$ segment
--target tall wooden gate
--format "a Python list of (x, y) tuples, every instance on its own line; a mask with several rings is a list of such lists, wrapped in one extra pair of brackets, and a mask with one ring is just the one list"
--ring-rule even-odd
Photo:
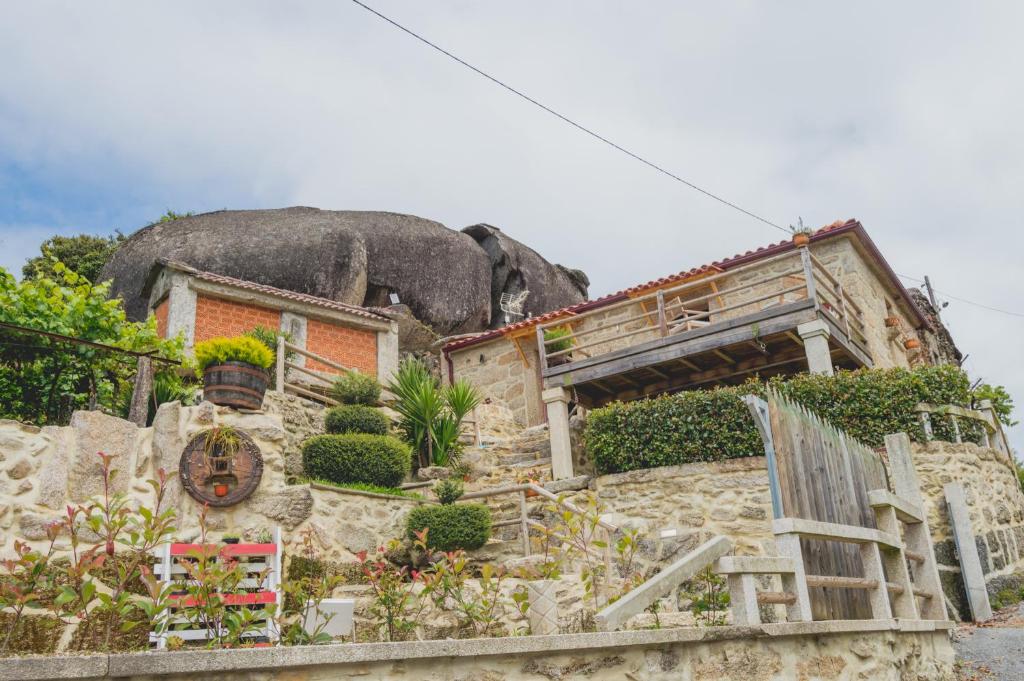
[[(765, 443), (775, 518), (793, 518), (876, 529), (875, 514), (868, 498), (868, 490), (889, 489), (885, 465), (878, 453), (803, 407), (772, 392), (766, 402), (755, 398), (748, 400)], [(818, 539), (800, 538), (807, 574), (859, 578), (864, 576), (859, 548), (855, 545)], [(872, 613), (868, 595), (864, 591), (808, 585), (814, 620), (837, 619), (871, 619)]]

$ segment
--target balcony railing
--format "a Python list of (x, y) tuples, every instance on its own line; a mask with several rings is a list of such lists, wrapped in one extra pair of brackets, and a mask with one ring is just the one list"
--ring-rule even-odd
[[(862, 309), (844, 290), (840, 281), (806, 247), (696, 279), (675, 286), (582, 313), (539, 324), (536, 329), (542, 369), (546, 371), (579, 359), (595, 357), (646, 341), (730, 322), (777, 306), (810, 299), (819, 313), (827, 317), (845, 334), (847, 339), (866, 351), (865, 323)], [(545, 337), (553, 330), (561, 331), (558, 337)]]

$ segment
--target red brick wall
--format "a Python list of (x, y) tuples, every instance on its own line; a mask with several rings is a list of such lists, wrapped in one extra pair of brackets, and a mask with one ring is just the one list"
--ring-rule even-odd
[(253, 305), (199, 295), (196, 302), (195, 343), (215, 337), (226, 337), (237, 336), (258, 326), (274, 329), (280, 328), (280, 315), (279, 311)]
[(169, 297), (165, 297), (157, 306), (153, 312), (156, 319), (158, 337), (167, 338), (168, 322)]
[[(350, 328), (332, 323), (308, 318), (306, 345), (307, 350), (325, 357), (348, 367), (354, 368), (376, 377), (377, 367), (377, 351), (376, 332)], [(339, 373), (334, 369), (307, 358), (306, 366), (312, 370)]]

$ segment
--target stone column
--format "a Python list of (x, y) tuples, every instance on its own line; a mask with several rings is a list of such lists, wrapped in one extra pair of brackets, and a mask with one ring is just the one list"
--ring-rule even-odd
[(834, 373), (829, 345), (830, 330), (827, 324), (821, 319), (798, 325), (797, 330), (798, 334), (803, 341), (808, 364), (808, 368), (811, 373), (833, 375)]
[(554, 480), (573, 478), (573, 469), (568, 412), (569, 393), (565, 388), (557, 387), (542, 391), (542, 398), (546, 407), (551, 448), (552, 472)]

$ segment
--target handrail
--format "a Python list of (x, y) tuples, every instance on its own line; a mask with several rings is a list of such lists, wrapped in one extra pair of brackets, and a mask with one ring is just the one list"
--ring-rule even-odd
[(672, 593), (684, 582), (691, 579), (704, 569), (732, 550), (732, 542), (724, 536), (716, 536), (674, 562), (656, 575), (603, 609), (594, 617), (600, 631), (610, 631), (619, 628), (631, 617), (644, 611), (656, 601)]
[[(594, 358), (624, 345), (636, 344), (638, 335), (643, 340), (667, 336), (680, 329), (708, 325), (713, 326), (725, 317), (777, 298), (794, 295), (815, 301), (815, 307), (830, 318), (846, 335), (849, 340), (863, 346), (867, 343), (866, 325), (861, 307), (845, 292), (839, 279), (805, 247), (785, 253), (621, 301), (610, 305), (541, 323), (535, 327), (542, 371), (555, 365), (573, 361), (574, 352)], [(545, 330), (564, 328), (569, 332), (556, 338), (545, 338)], [(746, 272), (754, 272), (753, 279), (736, 284), (735, 277)], [(775, 271), (764, 271), (766, 267), (782, 261), (791, 262), (796, 266), (775, 267)], [(719, 289), (714, 283), (730, 277), (728, 288)], [(614, 312), (631, 305), (639, 309), (624, 314)], [(586, 328), (581, 328), (579, 323), (594, 320)], [(568, 347), (550, 350), (568, 342)], [(692, 309), (706, 304), (709, 309)], [(686, 299), (687, 291), (697, 295)], [(647, 322), (636, 328), (638, 321)]]

